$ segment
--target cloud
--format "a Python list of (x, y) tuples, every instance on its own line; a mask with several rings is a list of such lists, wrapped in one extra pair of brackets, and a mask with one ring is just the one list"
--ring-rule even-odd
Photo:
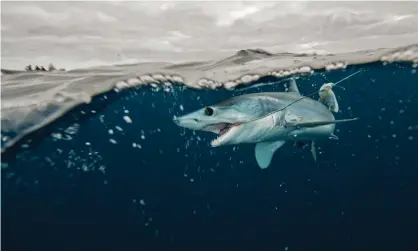
[(245, 7), (244, 9), (238, 10), (234, 10), (230, 12), (225, 16), (220, 18), (217, 23), (217, 25), (222, 26), (229, 26), (233, 24), (236, 20), (245, 18), (245, 17), (253, 14), (261, 10), (256, 7)]
[(176, 30), (172, 31), (170, 31), (169, 34), (170, 34), (168, 38), (169, 40), (174, 41), (182, 41), (182, 40), (191, 38), (191, 36), (187, 35), (186, 35), (180, 31)]
[(108, 15), (99, 11), (96, 15), (99, 21), (100, 20), (101, 22), (108, 23), (112, 23), (117, 21), (118, 20), (114, 17)]
[[(107, 62), (120, 59), (116, 56), (121, 53), (130, 58), (153, 60), (179, 61), (213, 59), (228, 56), (243, 48), (261, 48), (275, 52), (280, 51), (323, 50), (334, 51), (352, 50), (368, 46), (380, 47), (389, 43), (377, 38), (383, 36), (390, 37), (394, 47), (400, 43), (408, 43), (413, 40), (418, 20), (418, 5), (410, 2), (329, 2), (301, 2), (297, 1), (263, 2), (228, 1), (224, 2), (198, 2), (126, 1), (118, 2), (110, 1), (32, 2), (15, 1), (2, 3), (2, 62), (5, 67), (24, 67), (28, 62), (41, 58), (55, 59), (64, 65), (66, 59), (69, 65), (85, 62)], [(24, 60), (21, 65), (17, 66), (19, 60)], [(368, 43), (354, 43), (361, 40)]]
[(18, 6), (10, 8), (7, 12), (12, 15), (32, 16), (34, 16), (45, 19), (51, 16), (51, 13), (49, 13), (43, 9), (37, 6), (30, 5), (24, 6), (25, 5), (21, 6)]
[[(3, 15), (8, 16), (19, 17), (22, 21), (27, 19), (28, 18), (35, 18), (41, 21), (48, 22), (60, 22), (68, 20), (69, 16), (71, 16), (67, 13), (63, 12), (50, 12), (39, 6), (34, 5), (33, 3), (26, 5), (22, 4), (18, 2), (20, 4), (18, 5), (12, 6), (9, 10), (9, 8), (5, 6), (5, 9), (7, 9), (7, 12), (2, 12), (2, 17)], [(24, 19), (21, 18), (24, 17)]]
[(166, 10), (171, 9), (175, 7), (175, 3), (171, 2), (164, 2), (160, 7), (161, 10)]

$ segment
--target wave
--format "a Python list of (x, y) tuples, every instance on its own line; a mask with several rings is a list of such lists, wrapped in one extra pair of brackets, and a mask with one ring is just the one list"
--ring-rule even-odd
[(1, 134), (2, 152), (9, 148), (25, 136), (47, 125), (59, 118), (78, 105), (90, 103), (95, 96), (106, 93), (116, 93), (125, 89), (138, 88), (146, 86), (155, 91), (171, 92), (175, 88), (189, 88), (203, 90), (215, 90), (224, 89), (232, 91), (272, 84), (282, 81), (289, 77), (300, 75), (308, 76), (317, 72), (344, 69), (348, 66), (379, 62), (384, 64), (394, 62), (410, 62), (414, 68), (418, 67), (418, 44), (392, 49), (383, 49), (369, 50), (338, 54), (322, 54), (272, 53), (259, 49), (253, 49), (241, 50), (232, 56), (221, 60), (213, 61), (192, 62), (177, 64), (164, 62), (142, 63), (126, 65), (119, 65), (73, 70), (66, 72), (17, 72), (2, 75)]

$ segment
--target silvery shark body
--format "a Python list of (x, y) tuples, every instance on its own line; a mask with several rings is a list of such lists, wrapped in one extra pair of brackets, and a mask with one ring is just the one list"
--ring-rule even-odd
[[(295, 82), (292, 79), (288, 92), (269, 92), (241, 95), (198, 110), (180, 117), (175, 118), (174, 121), (178, 126), (195, 130), (209, 131), (220, 135), (210, 143), (214, 147), (225, 145), (231, 145), (249, 143), (256, 143), (255, 154), (258, 165), (262, 168), (266, 168), (270, 165), (274, 152), (279, 148), (287, 141), (312, 141), (312, 146), (311, 150), (316, 160), (314, 141), (320, 139), (336, 138), (333, 133), (335, 129), (336, 123), (345, 122), (355, 120), (335, 120), (334, 116), (327, 106), (317, 101), (306, 97), (302, 99)], [(278, 112), (281, 108), (285, 108)]]

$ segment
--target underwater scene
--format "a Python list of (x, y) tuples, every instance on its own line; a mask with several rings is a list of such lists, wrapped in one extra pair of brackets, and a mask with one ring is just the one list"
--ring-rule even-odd
[(221, 59), (181, 62), (143, 62), (71, 69), (51, 70), (1, 70), (1, 230), (2, 250), (232, 250), (384, 250), (409, 251), (418, 250), (418, 43), (394, 48), (368, 49), (337, 53), (277, 53), (262, 49), (241, 49)]
[[(335, 89), (340, 108), (337, 118), (359, 117), (359, 121), (337, 124), (335, 132), (338, 140), (323, 139), (317, 142), (317, 162), (312, 157), (309, 148), (295, 147), (288, 143), (273, 156), (271, 166), (264, 170), (258, 167), (254, 154), (254, 143), (212, 148), (210, 143), (215, 137), (209, 133), (184, 129), (174, 123), (172, 118), (232, 97), (249, 93), (285, 91), (284, 83), (278, 83), (280, 78), (267, 76), (248, 84), (243, 90), (198, 90), (174, 84), (159, 84), (111, 90), (93, 97), (89, 103), (78, 106), (50, 124), (36, 131), (5, 150), (2, 155), (2, 205), (3, 243), (15, 250), (26, 250), (32, 247), (62, 249), (104, 250), (113, 247), (129, 250), (133, 247), (150, 248), (161, 245), (181, 249), (200, 249), (222, 247), (245, 249), (249, 243), (261, 247), (283, 249), (288, 246), (295, 250), (326, 248), (344, 250), (365, 249), (369, 248), (407, 250), (416, 245), (418, 173), (417, 149), (418, 129), (418, 76), (411, 63), (398, 63), (384, 64), (377, 62), (331, 71), (316, 71), (308, 76), (299, 76), (296, 81), (302, 94), (314, 93), (324, 82), (335, 82), (358, 70), (362, 72), (343, 82), (344, 90)], [(12, 131), (2, 131), (2, 140), (13, 139)]]

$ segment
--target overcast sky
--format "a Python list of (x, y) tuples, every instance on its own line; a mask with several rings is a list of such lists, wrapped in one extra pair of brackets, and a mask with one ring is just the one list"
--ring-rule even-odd
[(319, 51), (336, 52), (411, 44), (418, 41), (418, 2), (249, 2), (156, 2), (60, 2), (7, 2), (1, 1), (1, 38), (2, 68), (14, 68), (21, 69), (28, 64), (38, 64), (47, 66), (52, 61), (57, 67), (76, 68), (120, 62), (149, 61), (179, 61), (217, 59), (228, 56), (243, 48), (261, 48), (274, 52), (288, 51), (293, 52)]

